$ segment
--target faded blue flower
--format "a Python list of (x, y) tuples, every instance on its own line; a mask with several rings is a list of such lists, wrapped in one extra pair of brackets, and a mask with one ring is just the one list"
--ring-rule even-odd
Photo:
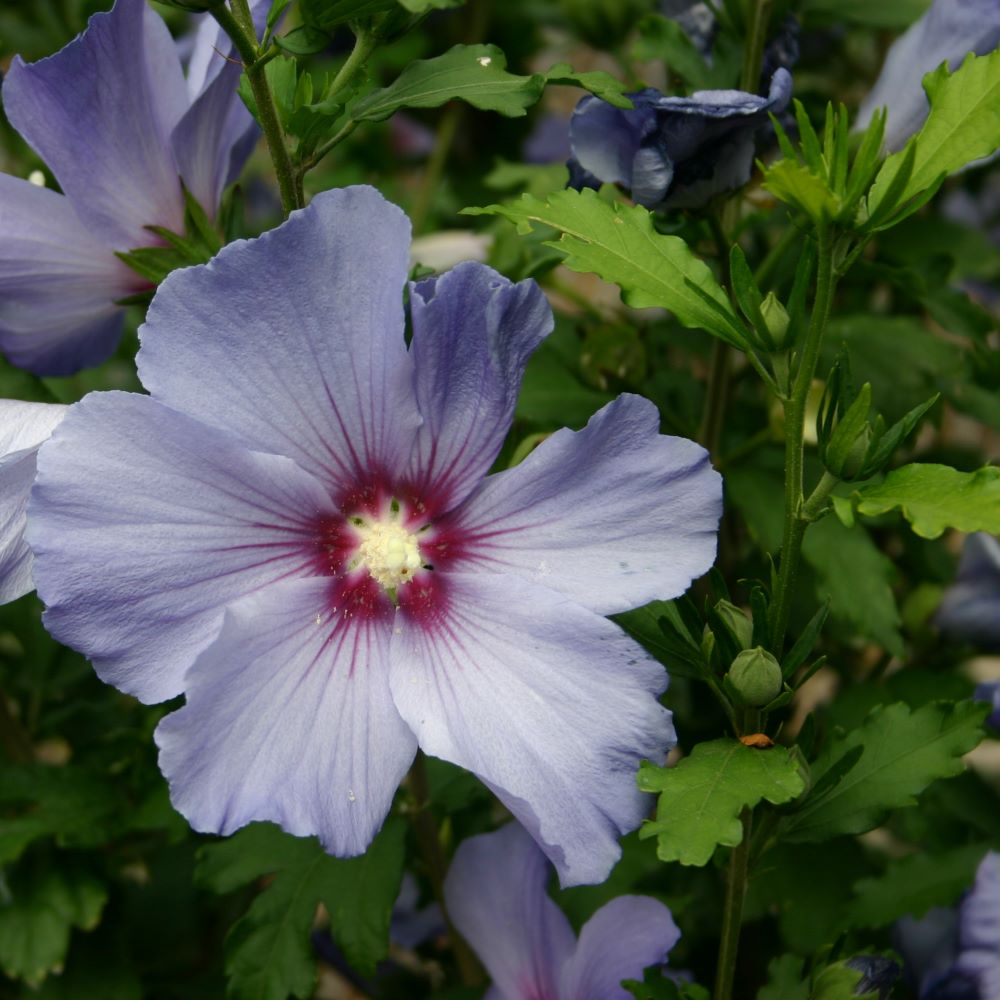
[(918, 921), (908, 917), (898, 922), (895, 929), (896, 945), (904, 960), (904, 968), (920, 1000), (992, 1000), (1000, 996), (1000, 854), (991, 851), (985, 855), (977, 871), (974, 884), (955, 910), (934, 908)]
[(775, 71), (767, 98), (735, 90), (700, 91), (688, 97), (668, 97), (651, 88), (630, 95), (634, 109), (619, 109), (589, 94), (580, 101), (570, 121), (571, 158), (569, 164), (571, 185), (578, 188), (606, 183), (622, 184), (636, 202), (648, 207), (689, 208), (701, 206), (718, 193), (737, 188), (750, 178), (755, 150), (755, 132), (768, 122), (768, 114), (781, 112), (790, 101), (792, 81), (787, 69)]
[(5, 400), (0, 400), (0, 603), (6, 603), (32, 590), (32, 555), (24, 539), (28, 495), (35, 476), (37, 451), (62, 419), (68, 407), (62, 405)]
[(485, 1000), (627, 1000), (631, 996), (620, 984), (623, 978), (643, 979), (644, 968), (663, 963), (681, 935), (667, 907), (653, 898), (631, 895), (617, 897), (595, 912), (576, 939), (568, 919), (545, 891), (550, 870), (542, 853), (520, 826), (514, 822), (495, 832), (465, 839), (456, 852), (444, 885), (446, 908), (457, 929), (477, 953), (494, 982)]
[[(206, 17), (201, 22), (185, 76), (176, 47), (163, 20), (142, 0), (117, 0), (111, 12), (94, 14), (84, 32), (56, 54), (28, 65), (16, 56), (4, 81), (1, 95), (8, 119), (54, 173), (64, 194), (0, 173), (0, 349), (13, 363), (42, 375), (64, 375), (105, 360), (114, 349), (122, 330), (123, 310), (114, 303), (148, 286), (113, 253), (158, 244), (148, 225), (183, 232), (185, 207), (181, 184), (213, 215), (224, 186), (236, 177), (257, 138), (256, 127), (236, 93), (241, 66), (219, 54), (229, 50), (214, 21)], [(268, 3), (258, 0), (257, 9), (265, 13)]]
[(208, 265), (175, 271), (160, 285), (140, 334), (139, 375), (151, 394), (96, 393), (74, 406), (40, 454), (27, 531), (51, 634), (90, 656), (101, 678), (149, 703), (186, 695), (186, 706), (163, 719), (155, 735), (175, 806), (200, 830), (228, 833), (253, 820), (272, 820), (296, 835), (316, 834), (335, 855), (362, 853), (380, 826), (418, 747), (476, 773), (536, 837), (567, 883), (601, 881), (619, 855), (617, 836), (638, 826), (646, 807), (633, 778), (642, 757), (661, 760), (675, 739), (669, 714), (658, 702), (666, 673), (604, 615), (679, 594), (714, 561), (721, 482), (699, 445), (659, 434), (659, 412), (646, 399), (624, 395), (598, 412), (582, 432), (556, 432), (515, 468), (487, 477), (510, 425), (525, 362), (553, 325), (549, 305), (534, 282), (511, 283), (484, 265), (471, 262), (410, 287), (411, 345), (404, 343), (403, 289), (408, 271), (409, 223), (371, 187), (325, 192), (261, 239), (231, 243)]
[(989, 647), (1000, 647), (1000, 541), (986, 533), (975, 533), (966, 538), (955, 582), (945, 593), (936, 616), (937, 623), (941, 629), (964, 640)]
[(929, 104), (922, 86), (923, 77), (945, 62), (953, 71), (971, 51), (979, 55), (991, 52), (1000, 42), (1000, 0), (934, 0), (928, 11), (894, 42), (888, 52), (881, 72), (872, 89), (861, 103), (855, 125), (856, 129), (866, 129), (876, 108), (887, 107), (887, 117), (884, 144), (889, 152), (900, 149), (911, 135), (920, 129), (929, 111)]

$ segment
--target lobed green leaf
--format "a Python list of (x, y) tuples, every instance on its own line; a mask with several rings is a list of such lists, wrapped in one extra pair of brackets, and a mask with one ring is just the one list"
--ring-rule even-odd
[[(970, 701), (956, 703), (933, 702), (913, 711), (902, 702), (874, 708), (862, 726), (831, 740), (811, 767), (812, 789), (784, 824), (784, 839), (794, 842), (826, 840), (837, 836), (862, 833), (877, 826), (891, 809), (915, 805), (917, 796), (934, 780), (962, 773), (962, 755), (976, 746), (983, 736), (982, 723), (989, 710), (988, 706)], [(830, 775), (836, 780), (823, 780)]]
[(765, 749), (751, 749), (737, 740), (724, 738), (697, 744), (690, 755), (673, 767), (663, 768), (646, 763), (639, 770), (638, 783), (643, 792), (659, 793), (656, 820), (647, 822), (640, 830), (640, 838), (658, 837), (657, 853), (660, 859), (690, 865), (705, 865), (718, 845), (737, 846), (743, 838), (740, 811), (764, 800), (776, 805), (792, 801), (803, 791), (804, 783), (797, 754), (780, 745)]
[(594, 190), (577, 191), (569, 189), (552, 194), (544, 201), (528, 195), (506, 204), (464, 209), (466, 215), (501, 215), (517, 225), (521, 233), (530, 232), (535, 225), (551, 226), (560, 233), (559, 239), (547, 243), (566, 254), (566, 265), (576, 271), (593, 273), (621, 287), (623, 300), (634, 308), (659, 307), (671, 310), (683, 325), (704, 330), (741, 349), (745, 343), (742, 327), (726, 295), (706, 264), (694, 255), (686, 243), (678, 237), (662, 235), (655, 231), (650, 213), (641, 207), (603, 201)]

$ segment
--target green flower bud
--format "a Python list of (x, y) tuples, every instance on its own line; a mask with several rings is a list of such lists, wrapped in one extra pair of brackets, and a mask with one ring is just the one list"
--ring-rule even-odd
[(725, 600), (720, 600), (714, 609), (724, 622), (727, 628), (736, 640), (741, 649), (747, 649), (752, 645), (753, 623), (741, 609), (730, 602)]
[(761, 303), (761, 314), (775, 345), (776, 350), (783, 350), (790, 346), (789, 328), (790, 320), (786, 309), (773, 293), (769, 292)]
[(747, 706), (762, 707), (774, 700), (782, 690), (783, 682), (781, 667), (775, 658), (761, 647), (745, 650), (736, 657), (729, 670), (727, 678), (732, 688)]

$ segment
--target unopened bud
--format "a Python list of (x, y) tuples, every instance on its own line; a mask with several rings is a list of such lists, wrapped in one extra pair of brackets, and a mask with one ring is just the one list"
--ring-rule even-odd
[(720, 600), (716, 606), (715, 610), (737, 642), (741, 649), (746, 650), (752, 645), (753, 623), (739, 607), (726, 600)]
[(781, 691), (783, 683), (783, 677), (780, 665), (774, 657), (761, 647), (742, 651), (735, 659), (729, 670), (727, 678), (732, 688), (749, 707), (763, 707), (775, 699)]
[(761, 314), (777, 350), (783, 350), (789, 346), (789, 339), (788, 335), (790, 320), (786, 309), (773, 293), (769, 292), (761, 303)]

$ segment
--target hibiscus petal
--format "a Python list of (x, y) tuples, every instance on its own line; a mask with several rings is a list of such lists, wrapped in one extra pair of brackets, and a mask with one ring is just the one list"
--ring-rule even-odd
[(182, 118), (171, 134), (171, 146), (180, 173), (190, 193), (210, 216), (214, 218), (224, 187), (237, 177), (259, 136), (259, 130), (236, 92), (242, 68), (238, 63), (227, 62)]
[(619, 985), (622, 979), (630, 978), (642, 980), (644, 968), (665, 962), (667, 954), (679, 939), (680, 933), (668, 908), (660, 902), (648, 897), (627, 895), (615, 898), (595, 912), (582, 928), (575, 953), (563, 970), (559, 995), (568, 1000), (628, 1000), (632, 995)]
[(534, 280), (514, 284), (483, 264), (465, 262), (443, 275), (411, 286), (412, 348), (417, 404), (424, 421), (418, 432), (410, 463), (410, 476), (423, 496), (432, 497), (431, 506), (446, 510), (464, 499), (486, 474), (498, 454), (511, 423), (524, 368), (531, 353), (553, 327), (552, 312), (546, 298)]
[(990, 647), (1000, 646), (1000, 541), (986, 533), (977, 533), (968, 536), (965, 542), (955, 583), (946, 590), (936, 616), (936, 622), (940, 628), (963, 639)]
[(575, 939), (567, 918), (545, 892), (550, 870), (548, 862), (528, 833), (518, 823), (511, 823), (497, 831), (465, 839), (457, 849), (444, 884), (446, 907), (452, 921), (486, 966), (500, 997), (557, 997), (560, 970), (573, 951)]
[(97, 392), (74, 406), (57, 432), (39, 453), (39, 474), (29, 507), (28, 539), (36, 555), (35, 576), (39, 594), (48, 607), (45, 625), (56, 638), (89, 656), (102, 679), (149, 703), (173, 697), (182, 692), (184, 672), (217, 632), (225, 605), (315, 562), (315, 542), (310, 524), (316, 513), (332, 509), (324, 487), (285, 457), (250, 452), (231, 436), (205, 426), (142, 395)]
[(331, 580), (313, 578), (282, 582), (230, 606), (217, 639), (205, 649), (186, 676), (186, 706), (163, 719), (156, 731), (160, 766), (171, 785), (172, 802), (197, 831), (227, 834), (255, 820), (273, 821), (295, 836), (318, 835), (326, 850), (341, 857), (363, 853), (386, 817), (396, 790), (416, 754), (416, 739), (394, 709), (388, 686), (388, 620), (338, 617), (331, 613)]
[(128, 294), (137, 284), (136, 276), (107, 249), (92, 239), (64, 195), (0, 173), (0, 309), (0, 350), (16, 365), (41, 375), (65, 375), (101, 362), (111, 354), (122, 332), (123, 312), (113, 301)]
[(477, 774), (527, 828), (555, 864), (564, 885), (603, 881), (619, 856), (618, 835), (636, 827), (650, 805), (637, 790), (635, 774), (642, 758), (661, 760), (675, 740), (670, 715), (655, 699), (666, 685), (666, 672), (615, 625), (549, 590), (509, 576), (434, 573), (432, 583), (439, 591), (429, 611), (420, 609), (422, 581), (415, 580), (400, 592), (401, 607), (393, 637), (391, 683), (394, 702), (427, 753), (449, 760)]
[(604, 183), (618, 183), (631, 186), (633, 161), (645, 137), (655, 129), (656, 113), (647, 105), (645, 97), (656, 93), (648, 90), (631, 96), (635, 109), (619, 109), (592, 95), (585, 96), (577, 105), (570, 119), (570, 142), (572, 153), (571, 161)]
[(1000, 996), (1000, 855), (991, 850), (983, 859), (978, 868), (973, 888), (960, 906), (959, 929), (960, 953), (953, 970), (976, 980), (981, 996), (985, 998)]
[(409, 223), (404, 214), (370, 187), (352, 187), (318, 194), (308, 206), (259, 239), (229, 244), (208, 266), (175, 271), (159, 288), (142, 329), (138, 362), (141, 379), (154, 396), (175, 408), (242, 437), (254, 447), (287, 455), (334, 486), (346, 488), (383, 471), (404, 469), (419, 418), (413, 397), (412, 368), (403, 337), (402, 291), (408, 268)]
[(183, 201), (176, 170), (168, 145), (169, 132), (187, 107), (186, 88), (173, 41), (163, 20), (142, 0), (118, 0), (110, 12), (93, 15), (82, 35), (52, 56), (28, 65), (16, 56), (3, 85), (4, 106), (10, 122), (48, 164), (85, 225), (102, 241), (120, 251), (151, 244), (151, 237), (144, 227), (153, 224), (183, 231)]
[(930, 9), (893, 43), (888, 52), (880, 75), (860, 106), (854, 129), (866, 128), (876, 108), (885, 106), (888, 112), (884, 142), (887, 151), (896, 151), (921, 127), (929, 111), (929, 103), (921, 84), (923, 76), (935, 69), (944, 61), (954, 70), (970, 51), (982, 55), (990, 52), (1000, 44), (1000, 4), (995, 0), (935, 0)]
[(33, 590), (31, 552), (24, 538), (28, 495), (35, 476), (37, 451), (62, 419), (68, 407), (62, 405), (5, 400), (0, 400), (0, 603), (8, 602)]
[(652, 402), (625, 394), (599, 411), (582, 431), (560, 430), (516, 467), (488, 478), (455, 514), (454, 524), (442, 529), (461, 554), (455, 565), (479, 564), (492, 572), (512, 572), (566, 595), (601, 615), (619, 612), (650, 601), (675, 597), (684, 592), (691, 580), (709, 570), (715, 558), (717, 526), (722, 512), (721, 478), (710, 466), (708, 453), (692, 441), (658, 434), (659, 415)]

